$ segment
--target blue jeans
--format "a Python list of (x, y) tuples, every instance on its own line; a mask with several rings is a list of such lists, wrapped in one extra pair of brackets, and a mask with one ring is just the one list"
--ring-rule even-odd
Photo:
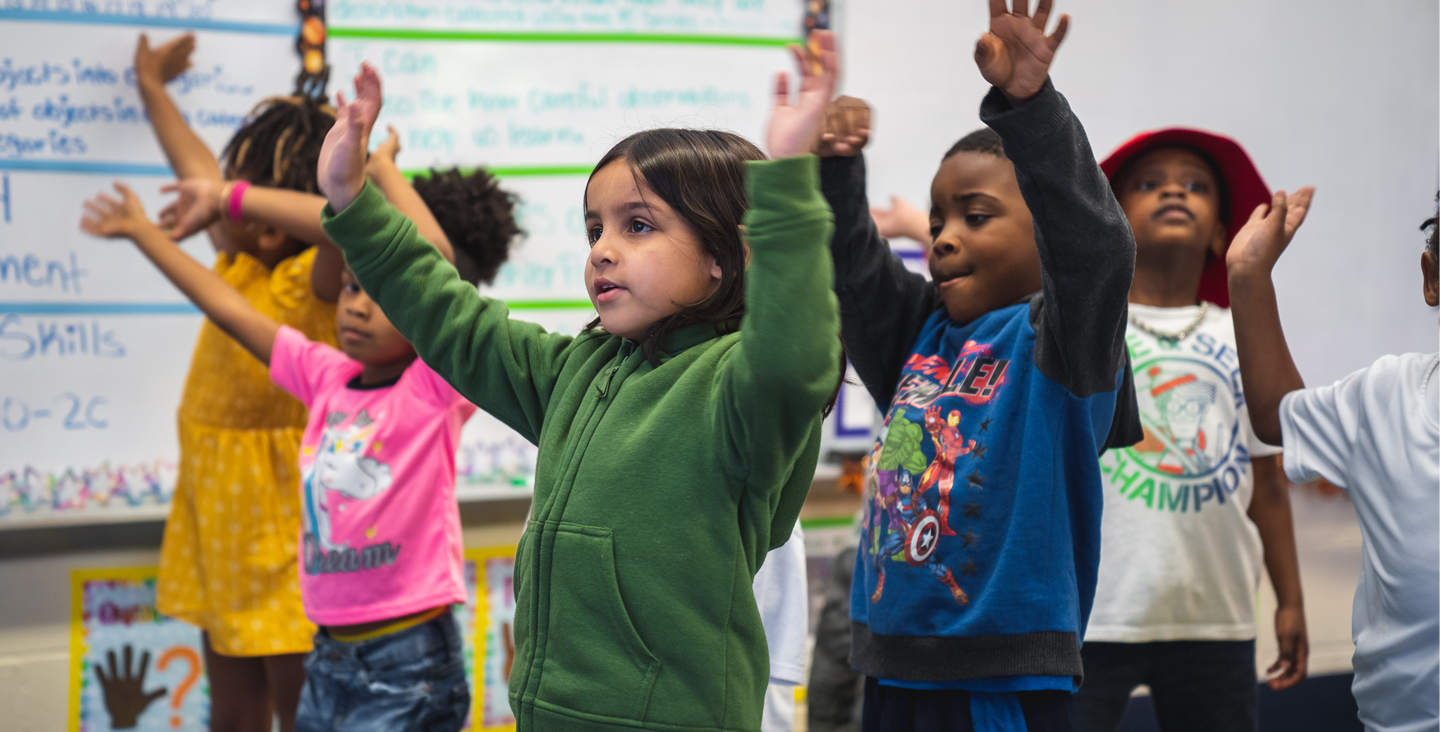
[(1080, 732), (1115, 732), (1124, 714), (1132, 691), (1142, 683), (1149, 686), (1159, 727), (1163, 732), (1252, 732), (1256, 731), (1257, 679), (1255, 664), (1255, 641), (1177, 641), (1138, 643), (1086, 642), (1082, 649), (1084, 680), (1073, 700)]
[(399, 732), (403, 730), (453, 732), (462, 729), (469, 711), (470, 693), (465, 674), (462, 639), (452, 613), (448, 612), (412, 628), (352, 644), (335, 640), (322, 630), (314, 636), (314, 649), (304, 658), (306, 676), (296, 717), (296, 732)]

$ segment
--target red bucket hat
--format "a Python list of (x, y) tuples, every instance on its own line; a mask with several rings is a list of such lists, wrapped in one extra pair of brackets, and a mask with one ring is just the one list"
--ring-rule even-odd
[[(1271, 200), (1271, 193), (1249, 156), (1239, 144), (1230, 138), (1196, 129), (1182, 128), (1167, 128), (1142, 133), (1123, 144), (1100, 163), (1101, 169), (1113, 184), (1114, 176), (1129, 160), (1156, 147), (1181, 146), (1193, 148), (1206, 154), (1218, 169), (1228, 201), (1228, 211), (1226, 247), (1239, 229), (1245, 224), (1256, 207)], [(1223, 307), (1229, 307), (1227, 272), (1222, 258), (1210, 262), (1203, 272), (1198, 291), (1198, 298)]]

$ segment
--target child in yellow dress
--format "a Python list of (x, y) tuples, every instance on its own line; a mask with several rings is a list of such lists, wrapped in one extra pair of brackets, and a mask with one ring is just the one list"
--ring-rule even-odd
[[(162, 545), (156, 605), (161, 612), (202, 628), (211, 697), (211, 727), (216, 732), (267, 732), (278, 714), (283, 732), (290, 732), (304, 676), (301, 663), (315, 629), (304, 617), (298, 586), (296, 538), (299, 532), (298, 451), (307, 416), (306, 407), (271, 382), (265, 368), (207, 319), (198, 337), (179, 412), (180, 463), (174, 499)], [(270, 98), (257, 105), (224, 150), (224, 167), (188, 126), (164, 86), (188, 67), (195, 40), (188, 33), (152, 50), (142, 35), (135, 57), (136, 83), (162, 148), (179, 178), (229, 179), (225, 198), (234, 214), (250, 183), (314, 192), (318, 152), (335, 112), (310, 95)], [(332, 246), (312, 247), (277, 228), (231, 220), (207, 227), (218, 254), (214, 270), (266, 316), (297, 329), (313, 341), (335, 344), (335, 302), (343, 260)]]

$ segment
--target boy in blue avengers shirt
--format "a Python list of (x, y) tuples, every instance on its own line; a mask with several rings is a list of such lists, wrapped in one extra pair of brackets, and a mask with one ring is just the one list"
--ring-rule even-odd
[(889, 408), (873, 457), (862, 540), (852, 586), (853, 666), (867, 676), (864, 730), (1070, 730), (1069, 697), (1082, 677), (1080, 645), (1095, 590), (1102, 495), (1097, 455), (1107, 447), (1132, 444), (1141, 438), (1124, 339), (1135, 246), (1130, 229), (1069, 105), (1048, 80), (1048, 67), (1068, 24), (1063, 16), (1052, 36), (1044, 33), (1051, 1), (1041, 0), (1032, 18), (1021, 0), (1010, 13), (1002, 0), (991, 0), (990, 30), (977, 45), (976, 63), (993, 88), (982, 103), (981, 117), (990, 128), (965, 137), (947, 153), (932, 184), (930, 280), (908, 272), (876, 232), (865, 197), (864, 164), (851, 145), (833, 145), (822, 165), (822, 189), (837, 218), (832, 248), (845, 342), (853, 365), (877, 403)]

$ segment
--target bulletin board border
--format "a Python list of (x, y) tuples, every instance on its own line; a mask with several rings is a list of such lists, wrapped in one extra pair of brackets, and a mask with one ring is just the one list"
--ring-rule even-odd
[(483, 713), (478, 692), (483, 682), (481, 676), (484, 671), (481, 667), (486, 651), (483, 645), (482, 629), (488, 627), (490, 611), (487, 595), (484, 590), (487, 586), (486, 569), (486, 560), (496, 558), (513, 558), (518, 550), (518, 544), (465, 549), (464, 558), (476, 564), (476, 625), (472, 642), (476, 655), (476, 666), (475, 685), (471, 691), (471, 729), (477, 732), (515, 732), (516, 728), (515, 724), (487, 728), (482, 726)]

